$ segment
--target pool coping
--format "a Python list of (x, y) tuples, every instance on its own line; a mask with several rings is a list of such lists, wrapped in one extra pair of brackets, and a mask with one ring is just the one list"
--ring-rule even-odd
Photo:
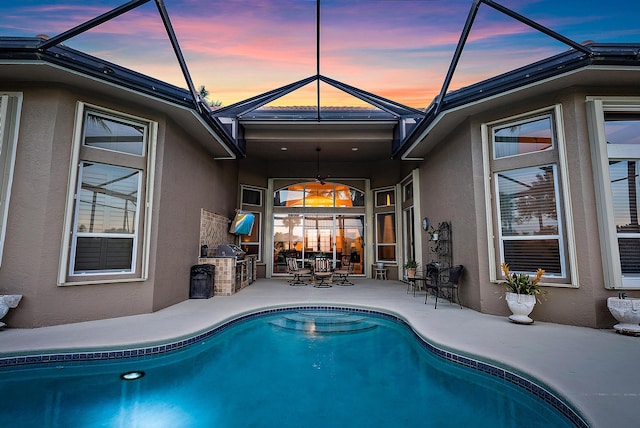
[(245, 311), (232, 316), (192, 333), (157, 343), (140, 344), (136, 347), (128, 346), (124, 349), (106, 348), (78, 352), (73, 350), (37, 351), (10, 356), (0, 356), (0, 369), (57, 363), (100, 361), (143, 357), (161, 354), (184, 348), (205, 340), (241, 322), (263, 315), (297, 310), (316, 311), (348, 311), (379, 316), (404, 323), (412, 333), (429, 352), (445, 360), (476, 370), (505, 381), (532, 394), (554, 408), (577, 427), (586, 428), (590, 426), (576, 408), (570, 405), (570, 401), (540, 380), (529, 374), (513, 368), (503, 363), (498, 364), (488, 359), (483, 359), (473, 354), (444, 346), (418, 333), (405, 317), (391, 310), (344, 304), (338, 305), (309, 304), (309, 305), (281, 304)]

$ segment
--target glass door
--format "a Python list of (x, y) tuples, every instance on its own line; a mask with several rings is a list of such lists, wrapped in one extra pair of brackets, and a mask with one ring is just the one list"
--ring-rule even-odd
[(304, 243), (303, 258), (306, 260), (311, 260), (318, 256), (328, 257), (334, 260), (334, 268), (335, 266), (335, 235), (334, 216), (316, 215), (305, 215), (304, 220)]
[(287, 272), (286, 257), (293, 254), (297, 259), (302, 259), (303, 241), (303, 216), (299, 215), (281, 214), (276, 214), (274, 217), (274, 237), (273, 274), (283, 274)]
[(409, 260), (416, 260), (415, 247), (414, 208), (413, 206), (412, 206), (405, 210), (404, 211), (403, 227), (404, 237), (404, 246), (403, 259), (405, 262)]
[(364, 215), (336, 215), (336, 262), (341, 262), (343, 256), (348, 256), (350, 261), (353, 266), (353, 274), (364, 274)]
[(273, 274), (287, 274), (286, 256), (295, 256), (301, 265), (311, 265), (316, 256), (325, 256), (330, 258), (334, 268), (341, 265), (343, 255), (348, 257), (354, 267), (353, 274), (364, 274), (364, 215), (337, 215), (333, 214), (325, 215), (306, 214), (302, 215), (276, 214), (274, 218), (274, 251)]

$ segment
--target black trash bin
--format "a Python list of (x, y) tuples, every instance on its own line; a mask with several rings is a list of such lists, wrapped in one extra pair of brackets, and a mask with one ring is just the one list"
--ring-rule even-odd
[(191, 267), (190, 282), (190, 298), (194, 299), (209, 298), (213, 297), (214, 293), (214, 274), (215, 266), (210, 264), (203, 264), (199, 265), (195, 265)]

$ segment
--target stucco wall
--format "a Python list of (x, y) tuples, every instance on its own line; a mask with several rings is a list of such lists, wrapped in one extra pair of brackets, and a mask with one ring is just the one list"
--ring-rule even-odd
[[(570, 88), (564, 91), (541, 95), (525, 104), (521, 102), (488, 108), (482, 113), (468, 119), (429, 153), (420, 168), (421, 189), (423, 189), (421, 211), (434, 223), (447, 220), (452, 224), (453, 264), (464, 264), (466, 271), (461, 292), (463, 305), (487, 313), (501, 315), (510, 314), (503, 297), (503, 287), (489, 281), (489, 263), (481, 129), (481, 124), (561, 103), (570, 196), (570, 209), (564, 213), (573, 226), (576, 269), (571, 273), (577, 276), (578, 287), (545, 287), (547, 294), (535, 308), (532, 316), (535, 320), (603, 328), (609, 328), (615, 323), (606, 306), (606, 298), (618, 293), (604, 288), (598, 223), (585, 103), (585, 97), (595, 92), (580, 88)], [(428, 242), (424, 242), (423, 254), (428, 254)], [(630, 290), (629, 295), (639, 294)]]
[(190, 266), (197, 264), (200, 250), (200, 225), (201, 207), (231, 219), (237, 207), (238, 174), (237, 161), (227, 160), (214, 160), (201, 148), (188, 142), (188, 138), (182, 130), (173, 123), (167, 126), (164, 149), (157, 181), (161, 188), (156, 206), (161, 215), (157, 224), (158, 231), (155, 276), (155, 287), (153, 299), (153, 309), (157, 310), (188, 298), (189, 292)]
[[(0, 269), (0, 293), (22, 294), (23, 298), (17, 309), (12, 309), (3, 320), (11, 327), (34, 327), (122, 316), (149, 312), (188, 298), (189, 267), (197, 262), (200, 211), (202, 207), (230, 216), (236, 203), (237, 171), (235, 161), (213, 161), (203, 149), (190, 141), (187, 133), (159, 113), (139, 105), (110, 98), (107, 94), (95, 94), (57, 85), (39, 86), (31, 84), (27, 86), (15, 85), (1, 89), (23, 92), (24, 98), (17, 147), (15, 169), (2, 265)], [(60, 255), (76, 105), (78, 100), (156, 121), (159, 125), (149, 277), (148, 281), (58, 287), (56, 282)]]
[[(478, 281), (477, 219), (474, 213), (475, 186), (472, 166), (471, 147), (469, 143), (469, 127), (467, 123), (445, 138), (443, 142), (426, 157), (420, 168), (420, 212), (422, 217), (428, 217), (432, 226), (447, 220), (451, 225), (451, 240), (452, 264), (465, 266), (460, 294), (463, 305), (477, 310), (481, 309), (481, 288)], [(430, 261), (429, 242), (426, 236), (422, 241), (423, 245), (422, 252), (424, 256), (423, 264)], [(426, 234), (421, 229), (419, 233)]]

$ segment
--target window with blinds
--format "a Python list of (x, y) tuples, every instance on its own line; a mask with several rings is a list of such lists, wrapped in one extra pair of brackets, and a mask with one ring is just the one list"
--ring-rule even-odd
[(605, 132), (609, 162), (609, 180), (611, 193), (612, 207), (620, 259), (620, 265), (623, 278), (640, 277), (640, 229), (638, 211), (640, 200), (638, 191), (640, 187), (640, 114), (632, 113), (609, 112), (605, 114)]
[(495, 256), (496, 277), (501, 278), (500, 264), (505, 261), (512, 271), (534, 274), (539, 267), (545, 270), (547, 279), (564, 282), (569, 276), (567, 271), (566, 244), (563, 229), (562, 197), (556, 129), (556, 116), (553, 110), (539, 114), (498, 123), (489, 127), (491, 162), (492, 192), (494, 233), (496, 249)]
[(148, 258), (144, 249), (148, 242), (145, 235), (149, 228), (151, 201), (149, 189), (153, 168), (154, 151), (150, 141), (155, 138), (155, 123), (143, 119), (109, 111), (80, 103), (76, 120), (82, 121), (82, 132), (73, 144), (77, 148), (78, 166), (73, 176), (75, 183), (74, 191), (69, 193), (68, 213), (65, 226), (71, 233), (59, 274), (59, 284), (80, 284), (106, 278), (116, 282), (146, 277)]
[(496, 188), (499, 217), (498, 221), (503, 259), (513, 271), (534, 272), (539, 267), (544, 269), (548, 274), (562, 276), (561, 250), (561, 240), (558, 224), (558, 208), (556, 169), (554, 165), (544, 165), (537, 167), (533, 167), (504, 171), (496, 174)]

